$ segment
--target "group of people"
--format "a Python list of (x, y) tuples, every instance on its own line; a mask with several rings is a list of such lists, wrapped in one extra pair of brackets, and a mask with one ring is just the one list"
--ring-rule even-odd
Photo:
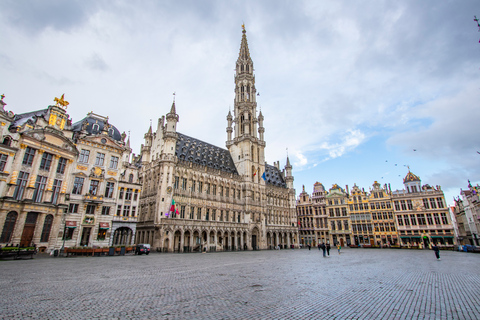
[[(326, 243), (320, 243), (322, 244), (318, 244), (318, 249), (323, 251), (323, 257), (330, 256), (330, 251), (331, 247), (329, 243), (325, 244)], [(340, 255), (340, 245), (337, 247), (339, 247), (338, 251)]]

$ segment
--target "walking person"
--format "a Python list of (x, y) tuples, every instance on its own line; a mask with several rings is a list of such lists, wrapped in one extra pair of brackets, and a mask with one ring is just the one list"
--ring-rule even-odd
[(331, 247), (329, 243), (327, 243), (326, 248), (326, 249), (328, 256), (330, 255), (330, 251)]
[(326, 247), (324, 243), (322, 243), (321, 247), (322, 245), (323, 257), (326, 257)]
[(436, 255), (437, 260), (440, 260), (439, 248), (435, 242), (433, 246), (432, 245), (432, 249), (435, 253), (435, 257)]
[(340, 242), (337, 246), (338, 252), (338, 254), (342, 253), (340, 252), (341, 248)]

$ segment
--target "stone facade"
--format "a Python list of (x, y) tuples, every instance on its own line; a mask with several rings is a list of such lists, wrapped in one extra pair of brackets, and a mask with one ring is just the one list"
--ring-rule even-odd
[(160, 118), (155, 132), (151, 127), (145, 135), (145, 143), (141, 148), (142, 165), (141, 178), (143, 189), (140, 201), (140, 213), (137, 228), (137, 243), (150, 243), (155, 250), (173, 252), (267, 249), (278, 245), (285, 246), (298, 245), (298, 235), (292, 169), (288, 157), (284, 169), (280, 170), (279, 161), (272, 165), (265, 163), (264, 118), (261, 112), (257, 113), (256, 92), (253, 64), (248, 47), (245, 28), (236, 65), (234, 114), (228, 113), (226, 150), (177, 132), (179, 118), (174, 101), (168, 114)]
[[(5, 103), (2, 98), (0, 152), (0, 245), (11, 244), (23, 246), (36, 245), (41, 251), (76, 246), (107, 246), (112, 244), (112, 230), (116, 227), (113, 218), (119, 205), (127, 205), (124, 199), (119, 199), (117, 189), (122, 188), (136, 189), (138, 203), (140, 188), (138, 181), (138, 166), (130, 162), (131, 150), (124, 134), (108, 123), (108, 118), (90, 113), (81, 121), (73, 124), (66, 111), (68, 102), (60, 98), (56, 98), (57, 104), (37, 111), (14, 115), (4, 110)], [(129, 244), (133, 244), (135, 228), (136, 213), (130, 209), (128, 218), (133, 215), (133, 221), (129, 220), (131, 233)], [(136, 203), (132, 198), (128, 204), (132, 207)]]
[(455, 201), (455, 205), (453, 209), (458, 228), (458, 244), (465, 245), (472, 245), (479, 246), (480, 244), (479, 234), (480, 226), (480, 201), (479, 194), (480, 186), (472, 186), (470, 181), (466, 190), (461, 190), (460, 194), (462, 198), (458, 197)]
[[(297, 214), (301, 240), (305, 244), (322, 243), (324, 239), (320, 231), (326, 224), (329, 228), (325, 242), (335, 244), (370, 247), (412, 247), (419, 248), (430, 247), (433, 242), (442, 247), (454, 248), (455, 244), (454, 233), (454, 223), (450, 217), (449, 210), (446, 205), (443, 192), (439, 186), (434, 188), (428, 185), (422, 185), (419, 177), (409, 172), (403, 181), (406, 189), (393, 191), (387, 185), (381, 186), (376, 180), (371, 189), (367, 192), (355, 185), (349, 193), (347, 185), (346, 191), (335, 184), (327, 193), (318, 181), (314, 186), (314, 191), (311, 199), (304, 189), (297, 199)], [(470, 198), (469, 207), (473, 208), (478, 198), (477, 190), (471, 186), (469, 191), (462, 193)], [(457, 201), (458, 205), (456, 209), (457, 219), (462, 220), (462, 216), (473, 209), (464, 209), (464, 204)], [(322, 206), (327, 210), (326, 220), (320, 215), (323, 211)], [(475, 237), (470, 235), (472, 243)], [(462, 230), (460, 222), (458, 229)], [(476, 222), (471, 222), (472, 227)]]

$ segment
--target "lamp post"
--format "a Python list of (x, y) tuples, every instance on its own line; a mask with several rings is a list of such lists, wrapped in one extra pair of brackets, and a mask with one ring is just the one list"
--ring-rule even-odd
[(65, 244), (66, 236), (66, 212), (64, 211), (62, 218), (64, 226), (63, 235), (63, 239), (62, 246), (60, 250), (60, 254), (63, 255), (64, 253)]

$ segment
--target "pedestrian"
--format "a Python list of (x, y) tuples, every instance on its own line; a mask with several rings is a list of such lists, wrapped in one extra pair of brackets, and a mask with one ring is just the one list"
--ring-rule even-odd
[(340, 244), (337, 245), (338, 253), (339, 254), (340, 254), (341, 246)]
[(435, 253), (435, 255), (438, 261), (439, 260), (440, 260), (439, 248), (435, 242), (432, 248), (432, 249)]
[(322, 243), (321, 246), (321, 248), (323, 252), (323, 257), (326, 257), (326, 247), (324, 243)]
[(326, 249), (328, 256), (330, 255), (330, 251), (331, 247), (329, 243), (327, 243), (326, 248)]
[(317, 246), (319, 251), (321, 250), (321, 245), (319, 242)]
[(311, 250), (311, 246), (312, 245), (308, 244), (308, 250)]

